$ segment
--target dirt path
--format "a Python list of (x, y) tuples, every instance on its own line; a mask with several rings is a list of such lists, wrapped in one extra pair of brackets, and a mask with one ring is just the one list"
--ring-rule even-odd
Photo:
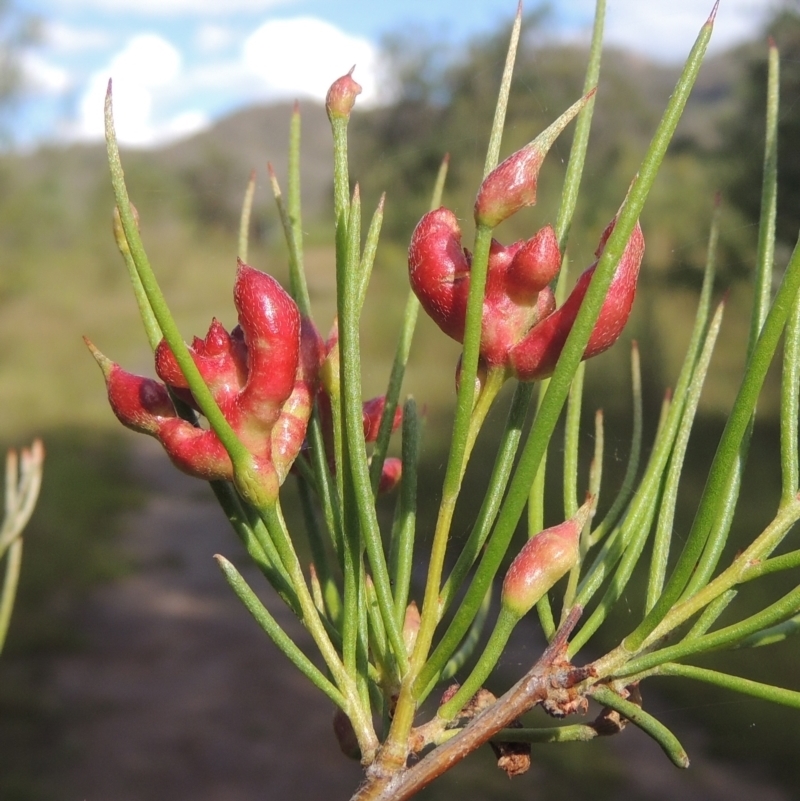
[[(136, 447), (136, 469), (152, 493), (146, 506), (126, 521), (121, 542), (139, 568), (129, 576), (99, 589), (88, 600), (81, 622), (89, 642), (83, 652), (56, 660), (52, 690), (66, 722), (64, 748), (69, 757), (65, 772), (49, 790), (53, 798), (73, 801), (254, 801), (258, 799), (347, 799), (359, 781), (360, 767), (342, 757), (330, 733), (331, 706), (273, 647), (223, 582), (211, 554), (222, 552), (244, 566), (240, 548), (205, 486), (174, 471), (153, 442)], [(603, 745), (619, 769), (613, 793), (601, 797), (658, 801), (732, 801), (757, 797), (762, 801), (790, 801), (789, 796), (729, 766), (722, 766), (705, 757), (699, 736), (684, 737), (694, 761), (690, 772), (677, 772), (649, 739), (631, 730)], [(462, 768), (443, 787), (466, 799), (511, 798), (542, 798), (541, 761), (528, 776), (509, 784), (506, 779), (473, 782), (474, 768)], [(295, 634), (301, 630), (277, 602), (270, 607), (282, 623)], [(260, 576), (247, 571), (254, 587), (263, 587)]]
[[(359, 780), (359, 766), (344, 759), (331, 735), (329, 703), (274, 648), (227, 587), (211, 555), (220, 551), (244, 566), (236, 540), (205, 485), (177, 472), (149, 441), (137, 451), (137, 470), (153, 493), (146, 507), (126, 523), (122, 545), (140, 567), (133, 575), (97, 590), (89, 601), (82, 620), (91, 641), (83, 653), (59, 660), (55, 674), (55, 690), (68, 726), (71, 766), (54, 797), (95, 801), (160, 801), (168, 799), (207, 801), (251, 801), (256, 798), (307, 799), (346, 798)], [(281, 623), (299, 633), (292, 616), (275, 603), (274, 610)], [(260, 574), (254, 574), (251, 585), (261, 587)]]

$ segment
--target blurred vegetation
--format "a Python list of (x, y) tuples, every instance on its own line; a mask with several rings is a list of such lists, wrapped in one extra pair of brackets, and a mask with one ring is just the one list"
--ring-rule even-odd
[(41, 35), (39, 18), (10, 0), (0, 0), (0, 140), (11, 141), (11, 119), (16, 107), (17, 101), (32, 89), (23, 69), (24, 50), (40, 41)]
[[(795, 102), (800, 92), (800, 2), (792, 0), (774, 18), (765, 33), (776, 42), (781, 54), (780, 92), (781, 96), (781, 111), (778, 129), (778, 161), (779, 167), (777, 237), (785, 248), (792, 248), (797, 238), (797, 210), (800, 206), (800, 156), (796, 144), (800, 136), (800, 116)], [(764, 93), (767, 77), (767, 61), (766, 48), (751, 46), (741, 49), (745, 70), (744, 78), (737, 86), (739, 113), (731, 117), (731, 124), (726, 127), (722, 151), (728, 173), (729, 196), (749, 220), (757, 222), (759, 211), (761, 170), (763, 165), (762, 150), (765, 132), (763, 113)]]
[[(59, 623), (86, 586), (126, 569), (112, 545), (114, 513), (137, 500), (126, 486), (125, 450), (135, 435), (120, 431), (105, 400), (100, 373), (82, 344), (82, 333), (129, 370), (152, 373), (150, 356), (110, 228), (112, 200), (102, 146), (46, 147), (29, 154), (5, 152), (0, 160), (0, 439), (17, 443), (34, 433), (44, 436), (49, 453), (41, 504), (26, 541), (30, 543), (9, 655), (74, 644)], [(641, 343), (649, 427), (654, 427), (663, 390), (675, 380), (691, 326), (715, 191), (724, 190), (719, 284), (730, 293), (724, 327), (702, 408), (676, 527), (687, 529), (706, 467), (739, 379), (747, 334), (748, 283), (755, 247), (763, 131), (765, 45), (759, 43), (708, 59), (642, 219), (647, 245), (639, 294), (627, 334)], [(434, 176), (445, 150), (452, 156), (445, 201), (464, 222), (465, 243), (469, 243), (472, 201), (480, 176), (507, 36), (506, 30), (473, 42), (456, 56), (416, 30), (387, 41), (396, 79), (396, 102), (387, 107), (355, 111), (351, 129), (352, 174), (359, 178), (367, 209), (388, 189), (384, 237), (364, 313), (364, 392), (375, 395), (383, 390), (407, 289), (404, 251), (413, 226), (426, 209)], [(287, 259), (264, 171), (267, 158), (285, 176), (290, 105), (243, 110), (190, 140), (156, 151), (123, 153), (129, 187), (139, 210), (148, 251), (185, 337), (204, 334), (212, 315), (233, 325), (232, 285), (241, 198), (251, 169), (258, 168), (260, 182), (253, 218), (251, 263), (284, 279)], [(613, 49), (605, 56), (583, 188), (569, 245), (569, 262), (576, 275), (590, 264), (599, 236), (625, 195), (679, 70)], [(553, 45), (530, 19), (511, 96), (504, 156), (531, 139), (580, 95), (586, 53), (579, 46)], [(303, 103), (303, 182), (307, 267), (317, 323), (324, 335), (333, 318), (335, 288), (330, 230), (331, 146), (323, 108)], [(728, 758), (757, 760), (794, 787), (800, 779), (800, 765), (785, 757), (800, 747), (797, 719), (764, 704), (738, 700), (733, 704), (701, 708), (692, 720), (714, 731), (715, 747)], [(458, 347), (421, 318), (407, 386), (428, 409), (423, 485), (439, 486)], [(800, 109), (794, 102), (800, 83), (800, 16), (787, 5), (770, 28), (784, 51), (779, 235), (790, 245), (799, 225), (800, 155), (796, 154)], [(587, 423), (599, 405), (607, 410), (607, 487), (617, 486), (629, 445), (629, 349), (624, 341), (587, 368)], [(777, 493), (775, 430), (777, 375), (773, 375), (760, 404), (749, 479), (732, 548), (761, 529), (763, 500)], [(554, 147), (541, 174), (538, 206), (506, 222), (497, 235), (507, 241), (528, 236), (555, 218), (570, 131)], [(562, 779), (574, 769), (573, 751), (592, 763), (592, 780), (601, 797), (612, 797), (617, 776), (601, 745), (547, 750), (571, 766), (553, 768), (566, 798), (576, 791)], [(37, 701), (13, 673), (0, 695), (0, 721), (28, 714)], [(798, 644), (774, 646), (769, 657), (786, 684), (797, 683)], [(704, 686), (662, 682), (669, 699), (683, 708), (717, 695)], [(762, 679), (765, 652), (740, 657), (742, 673)], [(608, 643), (628, 625), (619, 619), (603, 633)], [(758, 719), (758, 737), (744, 729)], [(458, 512), (464, 522), (473, 513), (466, 507)], [(594, 764), (608, 766), (599, 780)], [(549, 483), (558, 495), (557, 470)]]

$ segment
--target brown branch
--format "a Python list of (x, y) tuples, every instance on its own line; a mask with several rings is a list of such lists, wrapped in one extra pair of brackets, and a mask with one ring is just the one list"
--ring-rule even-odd
[(565, 692), (587, 677), (590, 673), (584, 668), (575, 668), (563, 661), (568, 638), (583, 610), (576, 606), (560, 628), (552, 642), (531, 670), (494, 704), (479, 715), (455, 736), (432, 751), (418, 763), (390, 774), (371, 774), (369, 768), (366, 780), (350, 801), (404, 801), (414, 795), (490, 739), (499, 731), (536, 705), (546, 700), (552, 700), (557, 704), (565, 699)]

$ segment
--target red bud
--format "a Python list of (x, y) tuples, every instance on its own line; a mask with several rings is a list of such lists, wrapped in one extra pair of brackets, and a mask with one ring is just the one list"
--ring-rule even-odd
[(326, 98), (326, 109), (329, 119), (340, 118), (348, 118), (355, 103), (356, 97), (361, 93), (362, 88), (352, 77), (355, 66), (347, 74), (334, 81), (328, 91)]
[(533, 141), (507, 158), (485, 178), (478, 192), (474, 209), (475, 223), (493, 228), (523, 207), (534, 205), (536, 201), (538, 174), (544, 158), (558, 136), (594, 94), (594, 89), (573, 105)]
[(529, 611), (551, 587), (575, 565), (579, 557), (579, 546), (581, 530), (592, 513), (594, 499), (590, 499), (581, 507), (573, 518), (554, 527), (543, 530), (527, 542), (510, 566), (504, 579), (501, 594), (502, 606), (517, 617), (521, 617)]
[(387, 457), (384, 462), (378, 487), (379, 494), (387, 494), (395, 489), (400, 482), (402, 475), (402, 461), (396, 457)]
[(421, 621), (419, 610), (415, 601), (411, 601), (408, 605), (406, 609), (402, 631), (404, 644), (408, 655), (410, 656), (416, 643)]
[(552, 227), (548, 225), (540, 230), (534, 237), (523, 244), (513, 257), (506, 273), (506, 284), (509, 295), (516, 303), (537, 302), (537, 295), (545, 289), (558, 274), (561, 264), (561, 257), (555, 233)]
[[(385, 396), (379, 396), (364, 402), (362, 406), (362, 416), (365, 442), (375, 442), (378, 436), (380, 425), (386, 402)], [(402, 408), (398, 407), (395, 410), (391, 431), (394, 432), (402, 422)]]

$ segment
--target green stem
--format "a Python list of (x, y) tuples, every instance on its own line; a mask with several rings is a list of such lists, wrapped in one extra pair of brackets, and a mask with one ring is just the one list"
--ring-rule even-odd
[(246, 499), (259, 506), (269, 502), (264, 496), (253, 461), (253, 457), (241, 442), (221, 411), (192, 358), (173, 319), (146, 255), (129, 199), (114, 128), (110, 81), (105, 104), (105, 119), (107, 150), (113, 190), (124, 234), (143, 289), (156, 320), (173, 354), (195, 400), (232, 461), (236, 486)]
[(484, 167), (484, 178), (496, 167), (499, 161), (499, 156), (514, 67), (519, 43), (522, 19), (522, 5), (520, 1), (513, 23), (497, 100)]
[(309, 423), (307, 434), (310, 444), (310, 457), (316, 481), (315, 485), (322, 508), (324, 518), (334, 551), (341, 565), (343, 561), (344, 546), (343, 541), (344, 537), (341, 518), (341, 508), (334, 481), (327, 460), (319, 414), (315, 408)]
[(345, 463), (339, 468), (351, 488), (355, 502), (361, 534), (368, 557), (376, 592), (388, 638), (401, 672), (405, 673), (407, 657), (401, 631), (395, 616), (389, 573), (371, 487), (367, 454), (363, 431), (360, 345), (359, 341), (358, 274), (358, 193), (356, 188), (348, 229), (347, 259), (337, 272), (342, 405), (346, 451)]
[[(481, 638), (483, 631), (491, 606), (491, 590), (485, 596), (482, 604), (470, 628), (469, 632), (458, 650), (448, 661), (442, 671), (439, 681), (444, 682), (452, 678), (464, 665), (471, 657)], [(434, 685), (430, 687), (431, 691)]]
[(371, 220), (367, 233), (358, 269), (357, 293), (356, 306), (359, 316), (362, 311), (376, 255), (384, 214), (385, 192), (381, 197)]
[(302, 620), (315, 642), (334, 680), (343, 692), (350, 684), (350, 678), (345, 671), (342, 662), (326, 632), (314, 603), (285, 524), (279, 505), (275, 505), (258, 510), (274, 543), (276, 549), (288, 573), (297, 596), (302, 612)]
[[(533, 383), (518, 383), (511, 404), (506, 425), (500, 441), (493, 469), (485, 495), (475, 523), (467, 540), (462, 547), (456, 562), (442, 588), (440, 596), (440, 617), (446, 612), (459, 590), (465, 578), (478, 556), (491, 530), (513, 467), (515, 457), (534, 387)], [(427, 665), (424, 672), (430, 672)]]
[[(614, 678), (620, 678), (630, 676), (663, 664), (708, 651), (734, 647), (747, 637), (784, 620), (800, 611), (800, 588), (799, 586), (762, 611), (732, 625), (690, 640), (685, 639), (679, 643), (632, 659), (620, 669), (614, 671)], [(597, 675), (603, 675), (604, 667), (600, 664)]]
[(378, 605), (373, 583), (368, 579), (365, 583), (366, 593), (366, 604), (369, 626), (369, 637), (370, 647), (380, 668), (382, 679), (389, 682), (392, 678), (392, 664), (387, 642), (385, 630)]
[(437, 712), (437, 717), (445, 721), (449, 721), (453, 719), (484, 683), (502, 655), (503, 651), (514, 628), (520, 619), (519, 615), (513, 613), (502, 606), (495, 627), (481, 656), (469, 676), (461, 685), (453, 697), (440, 707)]
[(298, 618), (302, 619), (302, 613), (292, 581), (263, 522), (251, 507), (245, 508), (244, 503), (235, 491), (230, 483), (221, 481), (208, 482), (214, 494), (235, 532), (244, 546), (248, 554), (276, 591)]
[(633, 703), (622, 698), (609, 688), (604, 686), (596, 686), (591, 690), (594, 700), (618, 712), (628, 720), (641, 729), (656, 741), (670, 760), (677, 767), (686, 769), (689, 765), (689, 759), (686, 752), (677, 739), (662, 723)]
[(313, 560), (319, 577), (326, 610), (332, 621), (340, 622), (342, 613), (342, 599), (334, 579), (328, 555), (312, 502), (309, 484), (304, 478), (298, 477), (298, 490)]
[(402, 478), (398, 503), (398, 512), (393, 530), (390, 551), (390, 573), (393, 578), (394, 592), (394, 610), (397, 624), (402, 627), (409, 596), (413, 561), (417, 508), (417, 491), (420, 427), (416, 404), (413, 398), (409, 398), (404, 405), (402, 447)]
[(691, 579), (694, 586), (702, 586), (713, 571), (719, 551), (718, 543), (708, 538), (714, 524), (720, 515), (734, 464), (739, 458), (740, 446), (751, 421), (753, 411), (771, 360), (800, 285), (800, 247), (795, 247), (786, 273), (747, 365), (742, 383), (717, 450), (693, 525), (673, 573), (662, 595), (643, 621), (624, 641), (624, 647), (631, 652), (636, 651), (674, 605)]
[[(564, 254), (578, 198), (588, 144), (595, 102), (594, 94), (588, 101), (577, 117), (574, 135), (565, 177), (560, 205), (555, 228), (561, 253)], [(585, 96), (590, 90), (598, 85), (600, 73), (606, 1), (596, 0), (593, 29), (583, 90)]]
[(748, 358), (754, 349), (769, 309), (774, 259), (776, 218), (777, 214), (778, 134), (780, 77), (779, 54), (777, 47), (773, 44), (769, 47), (765, 144), (763, 167), (763, 176), (756, 267), (754, 285), (754, 301), (747, 352)]
[[(150, 348), (154, 351), (163, 337), (161, 329), (154, 315), (137, 270), (122, 224), (118, 208), (115, 207), (113, 224), (116, 243), (125, 262), (139, 312)], [(138, 213), (131, 207), (134, 223), (138, 222)]]
[(564, 465), (563, 484), (564, 518), (568, 519), (575, 515), (578, 508), (578, 466), (580, 431), (580, 421), (582, 405), (583, 387), (585, 371), (585, 362), (580, 362), (572, 382), (568, 398), (564, 442)]
[(758, 562), (750, 567), (746, 576), (742, 580), (751, 580), (757, 578), (776, 572), (791, 569), (800, 566), (800, 550), (795, 550), (784, 554)]
[[(577, 653), (602, 624), (621, 596), (641, 555), (654, 519), (661, 482), (655, 481), (648, 488), (647, 492), (636, 496), (637, 506), (635, 511), (625, 518), (616, 538), (607, 540), (598, 560), (606, 554), (605, 564), (608, 573), (619, 559), (619, 565), (601, 601), (571, 640), (568, 651), (570, 657)], [(577, 604), (582, 606), (591, 595), (587, 590), (588, 585), (584, 585), (578, 592)]]
[(786, 706), (800, 708), (800, 692), (786, 689), (766, 684), (699, 667), (672, 663), (660, 666), (656, 675), (669, 676), (679, 676), (705, 682), (741, 693)]
[(795, 635), (800, 629), (800, 613), (781, 623), (761, 630), (745, 638), (736, 645), (737, 649), (761, 647), (784, 641), (787, 637)]
[(701, 636), (707, 632), (716, 621), (722, 613), (734, 599), (738, 593), (736, 590), (728, 590), (722, 594), (709, 604), (701, 614), (685, 636), (686, 640), (692, 639)]
[(249, 178), (244, 197), (240, 216), (240, 220), (238, 242), (238, 255), (240, 260), (246, 263), (248, 259), (248, 253), (249, 233), (253, 201), (256, 183), (256, 172), (252, 171)]
[(647, 640), (645, 644), (650, 644), (659, 640), (735, 585), (749, 580), (751, 575), (757, 575), (763, 560), (767, 558), (781, 542), (793, 525), (800, 517), (800, 499), (795, 498), (793, 502), (781, 508), (776, 516), (766, 529), (742, 552), (727, 569), (694, 595), (677, 605), (664, 619)]
[(652, 609), (663, 590), (674, 526), (674, 518), (680, 481), (683, 471), (684, 460), (700, 397), (722, 320), (723, 305), (720, 304), (709, 328), (705, 343), (689, 388), (677, 436), (669, 461), (654, 542), (645, 605), (646, 612)]
[(781, 465), (782, 487), (781, 504), (790, 503), (800, 486), (800, 470), (798, 466), (798, 408), (800, 408), (800, 291), (796, 297), (787, 323), (784, 342), (784, 354), (781, 393), (780, 426), (781, 434)]
[(0, 653), (2, 653), (5, 643), (15, 602), (21, 567), (23, 544), (22, 537), (18, 536), (11, 544), (5, 554), (6, 560), (5, 572), (0, 599)]
[(303, 237), (301, 207), (300, 164), (301, 116), (298, 104), (295, 104), (291, 118), (288, 160), (288, 176), (287, 203), (291, 234), (290, 257), (290, 280), (294, 297), (303, 315), (310, 318), (311, 308), (304, 268), (303, 251)]
[[(302, 232), (300, 228), (299, 207), (296, 212), (298, 216), (294, 217), (284, 202), (280, 187), (272, 165), (268, 163), (268, 169), (272, 191), (279, 214), (287, 246), (289, 258), (289, 277), (291, 294), (303, 316), (311, 318), (311, 308), (306, 279), (303, 269), (302, 242)], [(290, 188), (292, 182), (290, 173)]]
[(633, 402), (633, 423), (630, 450), (625, 474), (619, 491), (604, 518), (591, 534), (589, 538), (589, 547), (594, 546), (613, 528), (623, 510), (627, 505), (633, 493), (636, 477), (639, 467), (641, 453), (643, 420), (640, 358), (637, 344), (634, 340), (632, 344), (631, 355), (632, 390)]
[(316, 686), (325, 693), (332, 702), (345, 711), (348, 711), (348, 703), (344, 696), (310, 661), (283, 630), (260, 601), (241, 575), (231, 563), (220, 554), (215, 557), (228, 583), (251, 614), (276, 645), (305, 676)]
[[(420, 308), (420, 303), (413, 291), (409, 291), (403, 316), (402, 330), (397, 345), (385, 398), (385, 402), (377, 439), (374, 445), (370, 470), (370, 476), (374, 494), (376, 496), (392, 430), (395, 413), (410, 354), (411, 347)], [(449, 156), (445, 155), (440, 165), (432, 194), (430, 209), (433, 210), (439, 207), (449, 165)]]
[(596, 510), (599, 499), (600, 487), (602, 476), (602, 463), (604, 443), (603, 410), (598, 410), (595, 417), (595, 452), (590, 471), (590, 477), (588, 494), (593, 500), (593, 508), (592, 515), (581, 530), (579, 558), (570, 571), (567, 584), (563, 598), (560, 622), (563, 624), (574, 604), (583, 562), (589, 549), (591, 538), (591, 520)]

